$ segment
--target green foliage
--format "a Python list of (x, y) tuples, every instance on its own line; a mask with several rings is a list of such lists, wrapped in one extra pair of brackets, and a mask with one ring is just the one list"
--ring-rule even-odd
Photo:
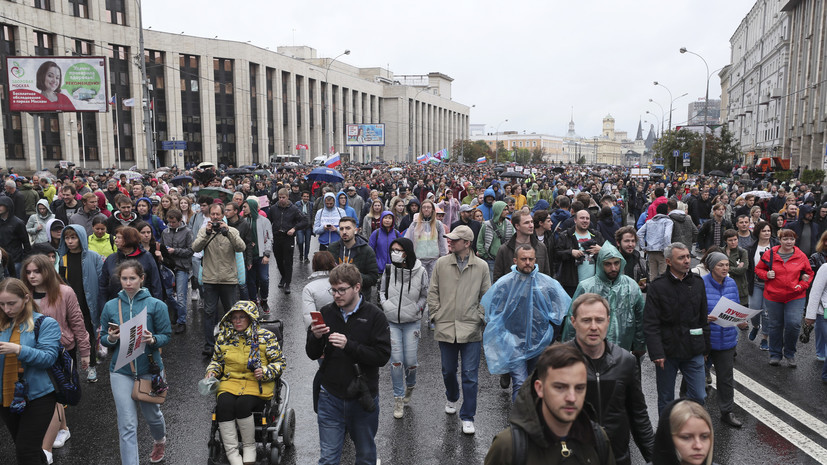
[(825, 175), (825, 171), (817, 169), (815, 170), (806, 170), (806, 169), (802, 171), (800, 179), (802, 183), (807, 184), (820, 184), (824, 181)]
[(541, 147), (536, 147), (531, 150), (531, 164), (540, 164), (545, 163), (544, 158), (545, 153), (545, 149)]
[(586, 161), (586, 159), (585, 155), (581, 155), (577, 160), (576, 163), (580, 165), (585, 165)]
[(484, 156), (490, 159), (493, 155), (486, 142), (482, 140), (475, 141), (467, 140), (456, 140), (451, 148), (452, 159), (468, 163), (475, 163), (477, 159)]
[(777, 180), (779, 183), (784, 182), (789, 182), (792, 178), (793, 174), (793, 170), (785, 170), (783, 171), (777, 171), (773, 173), (773, 178)]
[[(684, 129), (678, 131), (670, 131), (665, 133), (656, 143), (653, 148), (656, 154), (664, 159), (664, 164), (668, 166), (673, 164), (672, 153), (676, 149), (682, 154), (686, 152), (690, 152), (690, 161), (689, 172), (696, 172), (700, 170), (701, 156), (703, 149), (703, 135)], [(704, 167), (705, 172), (716, 170), (729, 171), (738, 160), (739, 152), (732, 133), (723, 125), (720, 136), (715, 136), (711, 131), (707, 133), (707, 140)], [(680, 171), (682, 157), (678, 161), (678, 170)]]
[(514, 150), (514, 160), (519, 164), (528, 164), (531, 162), (532, 156), (531, 150), (527, 148), (519, 148)]

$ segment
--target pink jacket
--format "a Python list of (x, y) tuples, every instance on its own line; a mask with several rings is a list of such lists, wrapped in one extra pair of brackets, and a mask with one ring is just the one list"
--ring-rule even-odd
[(78, 350), (78, 355), (82, 357), (89, 357), (91, 350), (91, 346), (88, 332), (87, 332), (82, 312), (75, 294), (71, 287), (61, 284), (60, 289), (61, 296), (59, 302), (55, 305), (51, 304), (47, 296), (40, 300), (40, 313), (53, 318), (58, 322), (61, 332), (61, 343), (66, 350), (71, 350), (77, 346)]

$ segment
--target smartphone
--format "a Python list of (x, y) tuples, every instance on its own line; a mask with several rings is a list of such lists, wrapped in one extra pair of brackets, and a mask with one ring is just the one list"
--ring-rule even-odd
[(311, 311), (310, 313), (313, 323), (317, 325), (323, 325), (325, 324), (321, 313), (317, 311)]
[(117, 330), (119, 329), (119, 325), (115, 324), (116, 323), (109, 322), (108, 325), (110, 330)]

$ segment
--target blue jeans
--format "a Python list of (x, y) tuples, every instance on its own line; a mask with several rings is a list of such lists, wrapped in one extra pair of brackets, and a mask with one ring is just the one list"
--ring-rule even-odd
[(320, 446), (320, 454), (319, 465), (339, 465), (346, 430), (354, 443), (356, 454), (355, 465), (372, 465), (376, 464), (377, 452), (375, 441), (375, 436), (378, 429), (379, 407), (379, 400), (378, 395), (375, 399), (376, 408), (372, 413), (364, 410), (356, 399), (349, 400), (341, 399), (329, 393), (322, 388), (319, 395), (318, 406), (318, 419)]
[(493, 276), (494, 270), (495, 260), (486, 260), (488, 259), (484, 260), (487, 262), (489, 270), (490, 277), (492, 284), (494, 281)]
[(512, 403), (514, 402), (520, 388), (527, 378), (534, 371), (539, 355), (537, 357), (527, 360), (521, 363), (512, 371), (510, 373), (512, 385)]
[(187, 298), (187, 286), (190, 274), (188, 271), (176, 270), (175, 273), (176, 286), (175, 293), (175, 301), (177, 305), (177, 316), (176, 323), (181, 324), (186, 324), (187, 310), (188, 301)]
[(687, 385), (687, 397), (697, 401), (703, 405), (705, 401), (706, 392), (705, 391), (705, 372), (704, 359), (703, 355), (697, 355), (690, 359), (682, 360), (666, 357), (663, 369), (656, 367), (656, 381), (658, 397), (658, 408), (659, 414), (663, 411), (664, 407), (675, 398), (675, 391), (676, 377), (678, 370), (680, 370)]
[(417, 359), (418, 343), (420, 336), (420, 321), (399, 324), (395, 323), (389, 323), (391, 342), (391, 354), (390, 358), (391, 370), (391, 376), (393, 387), (393, 393), (394, 397), (401, 397), (404, 395), (405, 387), (413, 387), (416, 383), (416, 371), (418, 363)]
[(126, 465), (139, 465), (140, 461), (138, 449), (138, 437), (137, 433), (138, 419), (138, 407), (142, 414), (150, 429), (150, 434), (155, 441), (162, 441), (165, 437), (165, 420), (158, 404), (134, 401), (131, 397), (134, 381), (133, 376), (110, 372), (110, 384), (116, 407), (118, 432), (119, 432), (121, 464)]
[(267, 300), (269, 293), (269, 264), (262, 264), (262, 257), (254, 258), (252, 268), (246, 272), (246, 284), (248, 291), (249, 299), (254, 301), (258, 299), (259, 294), (264, 302)]
[(308, 258), (312, 236), (312, 229), (305, 229), (296, 231), (296, 237), (300, 258)]
[(815, 336), (816, 353), (817, 357), (824, 358), (827, 353), (827, 319), (824, 318), (823, 314), (817, 314), (816, 317), (814, 332)]
[(446, 390), (445, 394), (448, 401), (453, 402), (458, 401), (460, 393), (457, 379), (458, 357), (461, 357), (462, 367), (461, 373), (463, 401), (460, 410), (460, 419), (464, 421), (473, 421), (476, 412), (478, 388), (478, 376), (481, 346), (481, 342), (455, 343), (439, 342), (443, 379)]
[(785, 303), (781, 303), (765, 300), (765, 306), (768, 315), (769, 349), (771, 359), (781, 359), (783, 350), (783, 356), (789, 358), (794, 358), (796, 351), (796, 347), (800, 331), (801, 320), (804, 308), (806, 298), (800, 298)]
[(749, 308), (754, 309), (764, 309), (761, 313), (755, 315), (751, 320), (752, 326), (756, 327), (760, 326), (763, 335), (768, 335), (767, 312), (765, 304), (766, 301), (763, 295), (763, 288), (756, 285), (752, 293), (749, 298)]

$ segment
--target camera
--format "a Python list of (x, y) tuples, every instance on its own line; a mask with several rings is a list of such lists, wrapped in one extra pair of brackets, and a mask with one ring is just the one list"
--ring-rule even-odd
[(221, 224), (220, 222), (218, 223), (212, 223), (212, 227), (211, 232), (213, 233), (217, 233), (221, 232)]

